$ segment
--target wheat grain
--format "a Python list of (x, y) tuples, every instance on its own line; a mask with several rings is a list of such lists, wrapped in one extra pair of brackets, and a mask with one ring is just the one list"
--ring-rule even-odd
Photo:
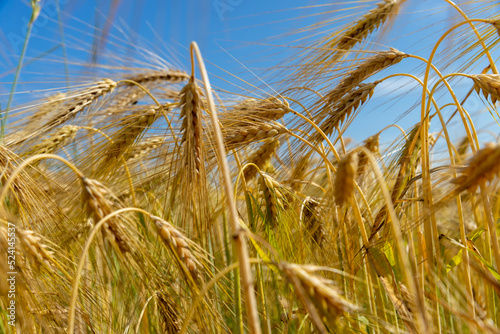
[(150, 214), (150, 217), (153, 221), (157, 229), (159, 235), (165, 244), (173, 250), (181, 262), (191, 274), (193, 278), (197, 278), (199, 273), (198, 268), (197, 262), (192, 253), (189, 244), (192, 242), (187, 238), (172, 225), (161, 218)]

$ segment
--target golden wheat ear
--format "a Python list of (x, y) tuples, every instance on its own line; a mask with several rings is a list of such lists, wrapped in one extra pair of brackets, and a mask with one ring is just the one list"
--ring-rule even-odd
[(319, 218), (320, 216), (320, 202), (310, 197), (306, 197), (302, 204), (300, 215), (300, 223), (304, 226), (311, 236), (313, 240), (317, 245), (321, 246), (323, 242), (325, 235), (323, 223)]
[(381, 81), (374, 81), (376, 82), (365, 84), (359, 84), (357, 89), (352, 90), (338, 100), (332, 100), (331, 96), (327, 96), (325, 104), (321, 113), (322, 116), (326, 116), (327, 119), (319, 126), (326, 135), (330, 134), (339, 126), (366, 101), (373, 96), (375, 88)]
[(255, 167), (256, 165), (261, 170), (265, 166), (276, 152), (280, 144), (279, 140), (273, 138), (265, 140), (261, 146), (248, 157), (247, 162), (255, 165), (255, 166), (248, 166), (245, 170), (243, 175), (246, 181), (250, 181), (253, 177), (254, 178), (258, 171)]
[(335, 202), (340, 206), (349, 201), (350, 197), (353, 195), (355, 186), (355, 178), (357, 173), (358, 163), (359, 159), (357, 154), (352, 153), (345, 156), (339, 163), (337, 171), (335, 175), (334, 190)]
[[(116, 198), (109, 189), (99, 182), (82, 176), (81, 180), (83, 191), (83, 202), (87, 209), (88, 215), (94, 217), (94, 223), (96, 223), (122, 206), (116, 203), (119, 202), (111, 200)], [(124, 232), (123, 226), (118, 218), (115, 218), (108, 220), (103, 229), (103, 235), (113, 242), (117, 244), (120, 251), (124, 253), (128, 252), (131, 250), (128, 239)]]
[(334, 323), (340, 317), (346, 313), (351, 313), (361, 310), (358, 306), (346, 300), (332, 283), (334, 282), (317, 275), (312, 272), (315, 268), (314, 266), (304, 266), (296, 264), (282, 264), (282, 269), (285, 275), (295, 288), (295, 289), (302, 288), (314, 305), (321, 313), (327, 323)]
[(376, 29), (381, 25), (389, 18), (397, 13), (401, 4), (406, 0), (385, 0), (377, 4), (377, 7), (371, 10), (360, 19), (357, 21), (343, 33), (341, 38), (337, 41), (328, 45), (330, 47), (335, 47), (339, 49), (339, 53), (347, 51), (367, 37), (370, 33)]
[(474, 191), (478, 187), (485, 182), (491, 180), (500, 173), (500, 145), (491, 143), (488, 143), (470, 159), (465, 169), (462, 171), (460, 176), (453, 180), (456, 185), (455, 193), (459, 193), (466, 190)]
[(158, 233), (162, 240), (174, 253), (179, 260), (182, 266), (184, 266), (195, 280), (199, 277), (198, 262), (193, 255), (191, 251), (191, 247), (188, 244), (193, 243), (172, 225), (159, 217), (151, 215), (150, 217), (155, 224)]

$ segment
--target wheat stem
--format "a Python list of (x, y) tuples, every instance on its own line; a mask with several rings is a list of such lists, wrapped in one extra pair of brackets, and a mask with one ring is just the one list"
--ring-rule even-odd
[(236, 246), (238, 253), (242, 281), (245, 295), (246, 309), (248, 316), (249, 328), (251, 333), (260, 334), (261, 332), (255, 294), (253, 288), (253, 282), (246, 243), (239, 225), (238, 217), (235, 200), (233, 194), (228, 164), (222, 136), (217, 115), (217, 111), (214, 102), (211, 88), (204, 62), (196, 42), (191, 42), (191, 55), (196, 54), (198, 64), (202, 76), (212, 119), (212, 124), (214, 129), (220, 168), (223, 178), (227, 204), (229, 208), (230, 217), (234, 242)]

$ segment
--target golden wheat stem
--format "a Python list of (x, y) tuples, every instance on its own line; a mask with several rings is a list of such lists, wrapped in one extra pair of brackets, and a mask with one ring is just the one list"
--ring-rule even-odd
[[(495, 62), (492, 57), (489, 51), (489, 48), (486, 46), (482, 37), (473, 23), (471, 19), (469, 23), (469, 24), (473, 30), (481, 44), (486, 54), (490, 64), (492, 70), (494, 74), (498, 74), (498, 71), (496, 67)], [(449, 0), (444, 0), (454, 8), (463, 16), (465, 20), (469, 21), (469, 17), (463, 12), (461, 8), (456, 5), (453, 1)], [(488, 23), (493, 23), (488, 20), (487, 19)]]
[[(183, 321), (183, 325), (178, 334), (183, 334), (187, 332), (188, 328), (188, 324), (193, 316), (197, 308), (203, 297), (212, 287), (215, 284), (230, 272), (240, 266), (239, 262), (235, 262), (225, 268), (217, 273), (209, 282), (204, 285), (200, 292), (196, 297), (191, 305), (187, 314)], [(265, 262), (261, 259), (249, 258), (247, 262), (254, 264), (259, 264)]]
[[(305, 121), (313, 126), (316, 131), (318, 131), (319, 135), (325, 140), (338, 161), (340, 161), (340, 156), (332, 143), (329, 139), (328, 137), (314, 121), (301, 114), (297, 112), (290, 108), (290, 112), (297, 116), (301, 118)], [(287, 97), (287, 99), (289, 99), (294, 102), (296, 102), (296, 101), (292, 99)]]
[(481, 196), (487, 221), (487, 224), (491, 241), (493, 247), (492, 251), (495, 259), (496, 265), (496, 271), (500, 270), (500, 249), (496, 230), (497, 230), (495, 222), (492, 213), (491, 205), (488, 197), (485, 182), (487, 181), (483, 181), (480, 187)]
[[(226, 197), (226, 201), (229, 207), (230, 216), (234, 243), (237, 249), (240, 265), (241, 276), (245, 297), (246, 308), (250, 332), (257, 334), (261, 333), (256, 299), (253, 284), (252, 274), (249, 261), (248, 250), (239, 223), (235, 199), (233, 195), (231, 181), (225, 148), (222, 133), (220, 127), (216, 108), (214, 103), (212, 91), (203, 58), (196, 42), (191, 42), (191, 59), (195, 53), (198, 65), (203, 79), (206, 96), (208, 102), (215, 134), (216, 145), (219, 158), (219, 163), (224, 182), (224, 186)], [(192, 62), (192, 69), (194, 73), (194, 60)]]
[[(365, 153), (369, 160), (381, 189), (382, 193), (390, 218), (395, 239), (395, 243), (402, 265), (402, 270), (403, 276), (408, 284), (410, 292), (413, 296), (418, 296), (418, 283), (415, 276), (413, 275), (413, 271), (405, 250), (405, 246), (403, 236), (401, 230), (401, 226), (394, 209), (385, 179), (372, 153), (364, 147), (357, 148)], [(417, 328), (422, 332), (428, 332), (429, 329), (426, 317), (424, 302), (423, 300), (419, 300), (419, 305), (417, 315)]]
[(11, 186), (18, 174), (26, 167), (30, 164), (36, 161), (44, 159), (54, 159), (58, 160), (62, 162), (72, 169), (75, 174), (79, 177), (81, 177), (84, 175), (72, 163), (61, 157), (53, 154), (41, 154), (35, 155), (30, 157), (22, 162), (12, 173), (9, 178), (5, 183), (2, 188), (0, 195), (0, 203), (3, 203), (8, 190)]
[[(462, 25), (469, 23), (476, 22), (491, 23), (491, 20), (479, 19), (468, 19), (458, 23), (453, 26), (445, 32), (435, 44), (428, 59), (426, 60), (427, 64), (424, 77), (423, 84), (422, 103), (421, 107), (422, 121), (425, 117), (425, 110), (427, 89), (429, 80), (430, 68), (438, 47), (445, 38), (454, 30)], [(477, 32), (479, 41), (483, 41), (482, 37)], [(492, 68), (495, 66), (493, 61), (490, 61)], [(450, 0), (444, 0), (450, 3)], [(457, 100), (457, 108), (459, 104)], [(450, 92), (452, 91), (450, 86)], [(454, 99), (456, 99), (453, 93)]]
[(139, 328), (144, 314), (149, 303), (155, 296), (156, 292), (154, 292), (154, 294), (147, 299), (142, 309), (140, 314), (139, 315), (137, 322), (137, 324), (135, 328), (135, 332), (133, 333), (139, 333)]
[(67, 334), (74, 334), (75, 317), (76, 305), (78, 295), (78, 291), (79, 281), (84, 266), (86, 261), (86, 256), (93, 240), (96, 234), (99, 230), (107, 221), (116, 216), (122, 213), (127, 212), (133, 211), (141, 213), (150, 217), (150, 213), (144, 210), (137, 208), (124, 208), (113, 212), (104, 217), (98, 222), (96, 223), (91, 231), (83, 248), (76, 271), (74, 277), (73, 285), (72, 286), (70, 303), (68, 315), (68, 323)]

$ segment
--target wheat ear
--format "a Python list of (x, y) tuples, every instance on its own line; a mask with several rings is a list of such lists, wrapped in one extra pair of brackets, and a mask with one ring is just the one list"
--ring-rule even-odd
[(79, 127), (71, 125), (66, 125), (61, 128), (55, 133), (48, 138), (44, 139), (42, 142), (34, 146), (26, 155), (31, 155), (48, 153), (52, 153), (63, 147), (70, 141), (74, 138), (76, 134), (79, 129)]
[(176, 255), (180, 261), (185, 267), (189, 271), (193, 278), (197, 278), (199, 273), (198, 268), (197, 262), (192, 253), (189, 244), (191, 241), (186, 237), (172, 225), (159, 217), (152, 215), (149, 216), (153, 221), (157, 229), (159, 235), (164, 243), (173, 250)]
[(335, 129), (343, 123), (345, 119), (349, 117), (352, 113), (356, 111), (358, 107), (372, 97), (375, 88), (380, 81), (374, 81), (376, 82), (365, 84), (359, 84), (357, 89), (352, 90), (349, 92), (339, 100), (332, 100), (331, 96), (327, 96), (326, 102), (321, 113), (322, 117), (325, 117), (322, 115), (328, 115), (326, 120), (321, 124), (321, 128), (324, 133), (328, 135), (332, 133), (334, 129)]
[(183, 152), (184, 160), (184, 164), (188, 172), (188, 179), (195, 180), (193, 175), (200, 175), (204, 169), (204, 156), (203, 129), (202, 122), (203, 116), (202, 112), (203, 106), (201, 98), (202, 92), (192, 75), (189, 81), (180, 92), (180, 99), (182, 126), (182, 137), (181, 144), (185, 146)]
[(337, 171), (336, 171), (334, 183), (334, 190), (335, 202), (340, 206), (346, 202), (348, 202), (354, 191), (355, 178), (356, 176), (358, 165), (358, 155), (352, 153), (347, 155), (339, 162)]
[(466, 168), (462, 171), (462, 175), (453, 180), (456, 185), (455, 194), (467, 190), (474, 191), (479, 186), (488, 180), (492, 180), (494, 176), (500, 173), (500, 144), (487, 143), (484, 148), (476, 152), (475, 154), (469, 161)]
[[(104, 218), (120, 207), (108, 198), (116, 198), (109, 189), (99, 182), (85, 177), (81, 178), (83, 193), (83, 202), (86, 206), (88, 215), (93, 216), (96, 223)], [(122, 230), (117, 217), (109, 220), (104, 226), (103, 231), (104, 234), (118, 245), (120, 251), (125, 252), (131, 251), (130, 250), (127, 239)]]
[(341, 316), (346, 312), (355, 312), (360, 308), (351, 303), (341, 296), (340, 292), (332, 285), (332, 282), (324, 278), (311, 273), (308, 267), (295, 264), (287, 264), (282, 266), (286, 275), (289, 276), (295, 277), (302, 286), (315, 306), (328, 318), (334, 320)]
[[(248, 159), (248, 163), (254, 164), (260, 169), (262, 169), (275, 153), (280, 143), (277, 139), (273, 138), (271, 139), (267, 139), (259, 148), (259, 149), (252, 153)], [(248, 181), (252, 179), (257, 173), (257, 169), (254, 166), (250, 166), (245, 169), (244, 174), (245, 180)]]
[(500, 75), (496, 74), (478, 74), (476, 75), (471, 75), (474, 82), (474, 88), (479, 95), (481, 91), (486, 99), (487, 99), (489, 95), (493, 104), (500, 99)]

